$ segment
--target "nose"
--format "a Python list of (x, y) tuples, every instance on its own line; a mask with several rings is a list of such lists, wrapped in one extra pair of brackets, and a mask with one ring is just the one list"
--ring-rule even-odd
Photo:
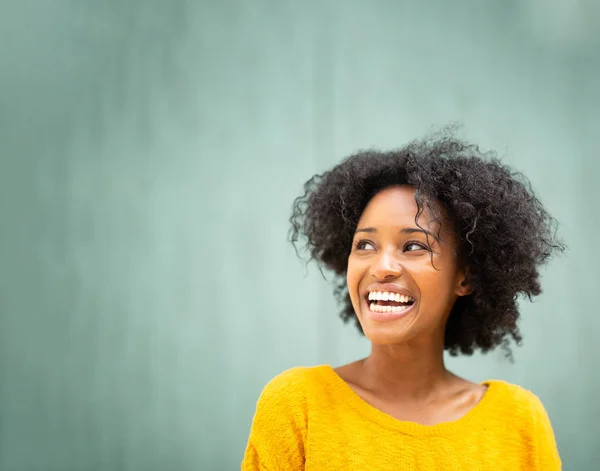
[(391, 278), (396, 278), (402, 274), (402, 269), (401, 265), (395, 256), (391, 251), (382, 251), (371, 269), (372, 276), (378, 280), (385, 280)]

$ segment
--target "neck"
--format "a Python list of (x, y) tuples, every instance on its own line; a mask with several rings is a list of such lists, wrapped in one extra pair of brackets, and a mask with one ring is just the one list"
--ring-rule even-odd
[(436, 345), (418, 343), (398, 345), (372, 345), (371, 353), (362, 363), (364, 381), (368, 388), (384, 396), (411, 401), (426, 400), (431, 397), (453, 376), (445, 367), (443, 353), (443, 341), (434, 343)]

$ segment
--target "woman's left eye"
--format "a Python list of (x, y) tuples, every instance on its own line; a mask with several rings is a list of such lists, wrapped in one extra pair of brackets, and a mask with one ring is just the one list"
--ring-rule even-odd
[(405, 245), (404, 248), (405, 252), (406, 251), (429, 250), (422, 244), (414, 242), (410, 242)]

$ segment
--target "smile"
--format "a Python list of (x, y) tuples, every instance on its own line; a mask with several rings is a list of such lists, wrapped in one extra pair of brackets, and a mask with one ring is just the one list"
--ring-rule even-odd
[(366, 297), (366, 302), (370, 317), (376, 320), (395, 320), (405, 315), (415, 305), (416, 301), (412, 296), (389, 291), (370, 291)]

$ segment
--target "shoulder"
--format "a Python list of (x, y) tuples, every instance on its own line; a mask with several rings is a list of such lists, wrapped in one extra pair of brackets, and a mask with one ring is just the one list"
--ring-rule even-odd
[(257, 409), (284, 410), (289, 414), (291, 410), (306, 409), (309, 395), (322, 380), (324, 371), (328, 366), (323, 365), (314, 367), (298, 366), (290, 368), (278, 374), (270, 380), (264, 387), (258, 400)]
[(494, 397), (499, 405), (511, 416), (523, 419), (528, 419), (536, 423), (547, 419), (547, 414), (544, 406), (538, 396), (530, 390), (519, 385), (500, 380), (489, 380), (484, 382), (493, 393)]
[(489, 380), (482, 383), (492, 390), (495, 390), (498, 397), (517, 406), (529, 409), (539, 407), (541, 403), (540, 399), (530, 390), (519, 385), (502, 380)]
[(311, 386), (319, 377), (321, 367), (294, 367), (277, 374), (264, 386), (257, 403), (242, 469), (303, 469), (306, 451), (305, 447), (308, 425), (308, 392)]
[(261, 397), (265, 396), (271, 399), (280, 396), (290, 397), (295, 395), (302, 396), (306, 394), (308, 388), (319, 379), (320, 371), (325, 367), (321, 366), (308, 367), (302, 366), (297, 366), (286, 370), (278, 374), (270, 380), (265, 386), (261, 394)]
[(293, 367), (278, 374), (265, 385), (257, 401), (253, 424), (253, 436), (261, 435), (270, 436), (281, 433), (294, 435), (287, 438), (295, 442), (304, 440), (308, 423), (309, 395), (313, 384), (319, 381), (322, 371), (326, 367), (321, 366), (317, 367)]
[(531, 391), (520, 386), (502, 381), (489, 381), (487, 385), (496, 391), (495, 395), (498, 412), (504, 423), (509, 424), (512, 429), (523, 436), (527, 436), (532, 448), (532, 453), (537, 464), (535, 469), (552, 470), (561, 470), (562, 466), (551, 421), (544, 406), (538, 396)]
[(317, 371), (320, 367), (296, 366), (283, 371), (272, 378), (265, 386), (265, 390), (274, 391), (278, 391), (282, 389), (292, 388), (295, 389), (304, 387), (309, 382), (317, 375)]

